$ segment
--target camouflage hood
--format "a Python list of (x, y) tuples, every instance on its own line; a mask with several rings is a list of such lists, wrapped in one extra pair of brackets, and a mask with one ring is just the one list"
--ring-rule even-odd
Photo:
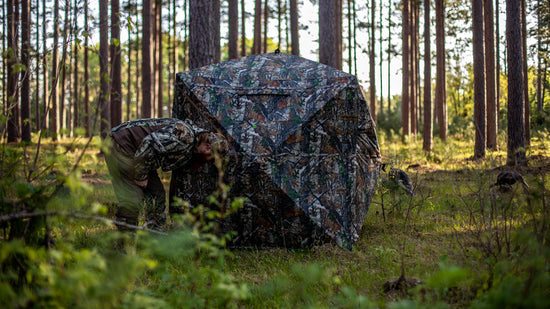
[[(350, 248), (358, 239), (376, 184), (380, 162), (380, 154), (373, 121), (359, 85), (355, 76), (304, 58), (283, 54), (260, 54), (236, 59), (178, 74), (176, 84), (176, 99), (173, 110), (173, 117), (184, 119), (189, 118), (199, 125), (224, 134), (237, 152), (237, 160), (233, 160), (231, 193), (235, 196), (245, 196), (250, 200), (245, 208), (224, 221), (224, 229), (237, 231), (237, 235), (232, 241), (233, 246), (276, 246), (297, 247), (333, 240), (342, 247)], [(190, 176), (182, 171), (172, 173), (172, 193), (194, 204), (203, 203), (205, 196), (216, 187), (212, 183), (213, 171), (205, 170), (202, 177)]]

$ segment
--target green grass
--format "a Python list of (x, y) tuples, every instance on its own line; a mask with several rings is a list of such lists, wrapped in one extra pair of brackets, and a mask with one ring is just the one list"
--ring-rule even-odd
[[(516, 306), (543, 307), (548, 305), (543, 296), (550, 292), (548, 233), (550, 214), (549, 138), (536, 136), (528, 151), (529, 165), (519, 169), (530, 185), (530, 194), (523, 194), (519, 186), (510, 194), (495, 193), (490, 187), (506, 161), (505, 145), (500, 145), (500, 151), (488, 152), (486, 160), (472, 161), (473, 143), (462, 140), (435, 141), (434, 152), (427, 154), (422, 152), (422, 140), (402, 141), (398, 138), (381, 134), (379, 140), (383, 161), (407, 171), (416, 187), (416, 196), (412, 198), (379, 184), (359, 238), (352, 251), (346, 251), (330, 243), (301, 250), (278, 248), (245, 249), (226, 251), (217, 242), (194, 231), (157, 238), (139, 233), (129, 244), (127, 255), (120, 256), (110, 248), (117, 234), (112, 226), (98, 221), (62, 217), (52, 220), (53, 232), (61, 244), (67, 243), (71, 246), (63, 252), (90, 250), (104, 257), (106, 271), (115, 265), (121, 266), (128, 272), (118, 275), (128, 281), (115, 283), (113, 290), (122, 293), (121, 297), (108, 299), (103, 305), (110, 307), (142, 305), (146, 307), (222, 307), (277, 308), (315, 307), (320, 308), (397, 307), (401, 308), (468, 307), (498, 307), (503, 302)], [(97, 141), (94, 141), (80, 164), (82, 187), (78, 195), (63, 199), (61, 203), (76, 205), (94, 215), (112, 217), (115, 199)], [(45, 146), (47, 150), (65, 154), (62, 158), (54, 157), (55, 167), (67, 171), (69, 166), (78, 156), (84, 145), (82, 141), (74, 144), (67, 142)], [(402, 263), (406, 278), (417, 278), (421, 284), (405, 293), (393, 290), (384, 292), (384, 284), (399, 277), (402, 272)], [(162, 173), (162, 178), (167, 185), (170, 173)], [(515, 299), (508, 290), (516, 287)]]

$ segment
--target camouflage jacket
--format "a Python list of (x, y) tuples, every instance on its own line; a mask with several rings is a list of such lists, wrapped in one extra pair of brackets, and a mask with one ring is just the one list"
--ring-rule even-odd
[(197, 134), (207, 131), (194, 125), (192, 121), (188, 120), (184, 121), (173, 118), (159, 118), (157, 119), (140, 119), (126, 122), (112, 129), (110, 135), (114, 141), (122, 151), (133, 157), (135, 161), (135, 173), (134, 178), (137, 180), (146, 180), (149, 172), (160, 167), (165, 171), (176, 169), (186, 164), (192, 158)]

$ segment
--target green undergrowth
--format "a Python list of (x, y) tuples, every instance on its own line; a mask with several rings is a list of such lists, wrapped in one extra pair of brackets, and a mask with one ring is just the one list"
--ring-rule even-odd
[[(379, 138), (383, 163), (407, 171), (416, 189), (413, 198), (391, 183), (383, 171), (358, 241), (350, 252), (330, 243), (302, 249), (270, 248), (228, 249), (224, 247), (228, 235), (216, 235), (215, 219), (222, 214), (210, 210), (174, 217), (170, 230), (164, 235), (141, 231), (125, 234), (118, 233), (112, 223), (116, 201), (100, 149), (100, 141), (94, 139), (86, 149), (86, 138), (44, 143), (34, 166), (35, 147), (2, 146), (2, 203), (0, 229), (0, 303), (13, 308), (269, 308), (548, 308), (550, 288), (548, 229), (550, 225), (550, 164), (548, 135), (536, 133), (528, 150), (529, 166), (515, 169), (523, 174), (530, 187), (526, 190), (516, 184), (510, 192), (501, 192), (491, 185), (500, 171), (507, 170), (505, 145), (500, 145), (500, 151), (488, 151), (485, 160), (472, 161), (473, 143), (458, 139), (434, 140), (434, 150), (428, 154), (423, 151), (421, 139), (406, 140), (381, 132)], [(221, 203), (236, 210), (244, 201), (222, 199)], [(161, 173), (161, 177), (168, 187), (170, 173)], [(33, 217), (23, 215), (41, 212), (46, 215)], [(75, 162), (81, 157), (78, 167), (73, 169)], [(9, 218), (15, 214), (22, 214), (21, 218)]]

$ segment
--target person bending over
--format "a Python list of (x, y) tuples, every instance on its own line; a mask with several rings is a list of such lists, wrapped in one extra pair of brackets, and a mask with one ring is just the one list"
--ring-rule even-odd
[[(157, 173), (158, 167), (165, 171), (170, 171), (188, 165), (195, 169), (214, 159), (214, 151), (224, 156), (227, 152), (228, 146), (227, 140), (220, 134), (208, 131), (197, 126), (190, 120), (182, 120), (171, 118), (160, 118), (156, 119), (140, 119), (126, 122), (112, 129), (109, 135), (110, 143), (110, 151), (106, 154), (105, 158), (108, 169), (112, 177), (112, 182), (115, 194), (119, 202), (115, 215), (116, 221), (132, 225), (138, 225), (139, 214), (144, 202), (146, 206), (146, 220), (145, 227), (159, 230), (163, 229), (166, 223), (165, 209), (166, 205), (166, 194), (162, 183)], [(117, 224), (118, 230), (128, 230), (128, 228)]]

